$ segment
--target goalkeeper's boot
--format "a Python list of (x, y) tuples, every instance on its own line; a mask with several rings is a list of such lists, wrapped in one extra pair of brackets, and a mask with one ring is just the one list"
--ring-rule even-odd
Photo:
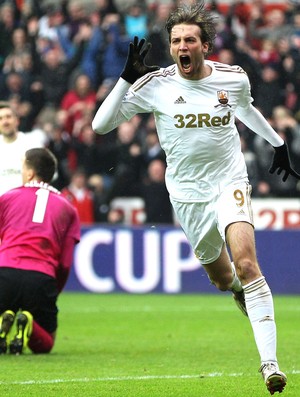
[(277, 362), (269, 362), (262, 364), (259, 370), (261, 373), (268, 390), (272, 396), (275, 392), (277, 392), (281, 393), (283, 390), (287, 382), (287, 378), (285, 374), (279, 370), (279, 368)]
[(6, 353), (7, 349), (8, 339), (8, 335), (14, 322), (15, 314), (14, 312), (10, 310), (5, 310), (0, 317), (0, 354), (2, 354)]
[(248, 315), (246, 307), (245, 300), (244, 290), (238, 291), (232, 290), (233, 296), (234, 299), (237, 306), (245, 316), (249, 316)]
[(18, 355), (22, 354), (23, 350), (27, 347), (32, 332), (33, 322), (33, 318), (31, 314), (27, 311), (22, 311), (17, 314), (16, 321), (16, 334), (10, 343), (9, 347), (10, 349), (10, 353)]

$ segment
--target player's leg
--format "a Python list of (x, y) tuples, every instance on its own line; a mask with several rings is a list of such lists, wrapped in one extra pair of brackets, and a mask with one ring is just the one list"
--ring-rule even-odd
[(55, 333), (57, 326), (57, 311), (56, 302), (58, 293), (55, 279), (42, 273), (28, 271), (24, 271), (23, 278), (23, 300), (21, 309), (16, 318), (16, 333), (10, 344), (10, 354), (21, 354), (28, 345), (33, 353), (49, 353), (53, 347), (55, 338)]
[(0, 354), (6, 353), (10, 341), (13, 328), (13, 324), (15, 320), (15, 314), (19, 307), (20, 296), (19, 271), (18, 269), (2, 267), (0, 267), (0, 333)]
[(225, 243), (223, 243), (219, 257), (214, 261), (208, 264), (202, 264), (212, 284), (216, 286), (220, 291), (225, 291), (234, 289), (237, 291), (242, 291), (242, 286), (238, 278), (236, 273), (235, 268), (230, 259), (228, 252), (226, 248)]
[(182, 203), (171, 200), (177, 218), (181, 225), (196, 256), (200, 261), (206, 271), (211, 282), (219, 289), (223, 291), (229, 290), (238, 291), (242, 291), (242, 286), (236, 274), (235, 268), (230, 259), (225, 243), (225, 226), (223, 236), (220, 232), (216, 222), (218, 217), (216, 203), (218, 198), (214, 198), (207, 202), (201, 203)]
[(243, 285), (247, 284), (257, 279), (262, 276), (261, 270), (260, 270), (256, 255), (255, 243), (254, 228), (249, 222), (234, 222), (227, 226), (226, 231), (226, 240), (229, 247), (234, 264), (236, 269), (237, 275)]
[(273, 298), (269, 287), (259, 267), (256, 254), (254, 231), (252, 225), (246, 222), (238, 222), (227, 226), (226, 237), (236, 269), (238, 276), (242, 283), (245, 296), (245, 302), (248, 315), (254, 334), (255, 339), (261, 360), (261, 371), (267, 387), (271, 394), (277, 391), (281, 392), (286, 384), (286, 376), (279, 370), (276, 353), (276, 327), (274, 313)]
[(225, 244), (223, 244), (222, 250), (220, 255), (218, 259), (211, 263), (207, 265), (202, 265), (206, 272), (212, 284), (214, 284), (219, 290), (224, 291), (232, 291), (234, 300), (235, 300), (236, 304), (243, 314), (247, 317), (247, 312), (245, 303), (244, 292), (240, 281), (237, 275), (235, 267), (232, 261), (230, 260)]
[(49, 353), (52, 349), (54, 345), (55, 340), (56, 332), (49, 333), (35, 321), (33, 323), (33, 328), (30, 340), (29, 339), (28, 346), (32, 352), (37, 354), (40, 353)]

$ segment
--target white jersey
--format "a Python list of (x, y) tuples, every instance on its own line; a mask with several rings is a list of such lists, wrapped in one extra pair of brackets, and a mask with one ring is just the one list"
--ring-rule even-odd
[[(256, 133), (262, 136), (275, 146), (283, 145), (283, 141), (262, 116), (251, 104), (253, 100), (250, 93), (250, 85), (248, 77), (241, 67), (228, 65), (206, 60), (205, 63), (211, 67), (212, 72), (208, 77), (198, 80), (189, 80), (181, 77), (175, 65), (147, 74), (139, 79), (130, 88), (128, 83), (120, 79), (110, 94), (98, 110), (93, 121), (93, 129), (100, 134), (106, 133), (114, 128), (126, 119), (131, 119), (136, 113), (154, 113), (160, 143), (166, 154), (167, 163), (166, 178), (166, 185), (172, 199), (182, 202), (202, 202), (209, 201), (220, 193), (227, 186), (233, 182), (248, 182), (248, 177), (244, 157), (241, 150), (239, 135), (235, 125), (235, 115)], [(123, 100), (119, 99), (121, 93)]]
[(41, 146), (40, 141), (37, 141), (30, 136), (22, 132), (18, 132), (17, 139), (11, 143), (6, 143), (3, 139), (3, 137), (0, 133), (0, 195), (1, 195), (11, 189), (22, 185), (22, 175), (21, 177), (22, 162), (25, 153), (28, 149)]
[[(245, 162), (241, 149), (239, 135), (235, 125), (235, 109), (239, 106), (247, 107), (252, 101), (248, 79), (242, 68), (206, 61), (212, 67), (212, 73), (207, 77), (197, 81), (184, 79), (179, 74), (175, 65), (146, 76), (133, 85), (123, 100), (123, 104), (120, 109), (124, 114), (126, 118), (131, 118), (136, 111), (154, 113), (160, 143), (166, 154), (167, 161), (166, 182), (167, 187), (173, 200), (184, 201), (208, 201), (222, 191), (227, 184), (239, 180), (247, 180), (247, 174)], [(126, 106), (128, 102), (134, 106)]]

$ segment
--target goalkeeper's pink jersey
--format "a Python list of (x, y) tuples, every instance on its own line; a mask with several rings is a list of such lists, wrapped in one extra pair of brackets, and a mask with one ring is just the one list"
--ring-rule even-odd
[(0, 236), (1, 240), (0, 251), (0, 267), (11, 267), (21, 269), (38, 271), (59, 279), (59, 270), (68, 271), (72, 263), (72, 256), (75, 244), (80, 240), (80, 225), (77, 213), (74, 207), (63, 198), (57, 190), (47, 184), (34, 182), (9, 191), (0, 197)]

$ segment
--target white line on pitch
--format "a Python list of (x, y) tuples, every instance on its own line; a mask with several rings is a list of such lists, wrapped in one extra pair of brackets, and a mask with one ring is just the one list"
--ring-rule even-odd
[[(197, 378), (220, 377), (222, 376), (227, 377), (236, 377), (245, 376), (245, 373), (231, 373), (227, 374), (215, 372), (215, 373), (202, 374), (192, 375), (158, 375), (136, 376), (112, 377), (84, 378), (64, 379), (35, 380), (19, 381), (8, 382), (10, 381), (0, 381), (0, 385), (40, 385), (47, 384), (70, 383), (76, 383), (99, 382), (122, 381), (137, 381), (144, 380), (167, 379), (192, 379)], [(300, 370), (292, 370), (289, 374), (300, 374)]]

